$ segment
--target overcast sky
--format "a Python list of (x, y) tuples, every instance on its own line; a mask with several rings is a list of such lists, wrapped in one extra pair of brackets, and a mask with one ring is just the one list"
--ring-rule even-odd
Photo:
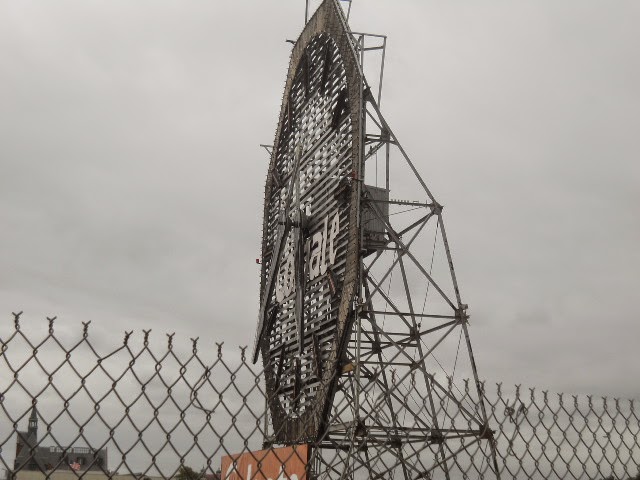
[[(222, 339), (233, 346), (252, 342), (256, 322), (263, 186), (268, 160), (259, 143), (272, 143), (291, 45), (303, 27), (304, 1), (101, 0), (7, 1), (0, 3), (0, 254), (0, 336), (12, 329), (11, 311), (25, 310), (24, 323), (45, 332), (45, 315), (59, 315), (60, 328), (76, 332), (79, 321), (90, 319), (105, 343), (117, 345), (124, 329), (153, 328), (159, 337), (174, 330), (178, 339), (199, 336), (206, 345)], [(640, 328), (638, 314), (640, 215), (640, 3), (634, 0), (410, 1), (353, 1), (352, 28), (389, 35), (383, 112), (445, 209), (448, 231), (462, 292), (473, 316), (471, 333), (481, 378), (565, 391), (640, 397)]]

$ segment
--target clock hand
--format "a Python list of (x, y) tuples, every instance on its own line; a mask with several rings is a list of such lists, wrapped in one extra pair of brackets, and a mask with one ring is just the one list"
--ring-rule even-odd
[(296, 259), (295, 265), (296, 295), (295, 306), (296, 322), (298, 338), (298, 356), (301, 358), (304, 345), (304, 310), (303, 306), (304, 298), (304, 287), (305, 283), (304, 272), (304, 240), (302, 231), (303, 227), (304, 215), (301, 209), (300, 200), (300, 188), (299, 175), (296, 175), (296, 200), (297, 222), (295, 237)]
[(280, 264), (281, 255), (284, 248), (285, 242), (291, 227), (291, 223), (289, 216), (290, 204), (296, 178), (300, 163), (300, 150), (296, 150), (294, 164), (288, 187), (284, 209), (280, 217), (280, 223), (274, 245), (272, 259), (270, 264), (260, 309), (259, 314), (259, 318), (253, 352), (253, 363), (256, 364), (259, 353), (259, 346), (266, 331), (268, 331), (268, 326), (265, 320), (267, 308), (269, 305), (275, 282), (276, 272)]

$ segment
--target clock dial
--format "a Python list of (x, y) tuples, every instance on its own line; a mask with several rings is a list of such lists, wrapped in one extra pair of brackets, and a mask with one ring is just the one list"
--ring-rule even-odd
[(324, 2), (305, 28), (294, 48), (279, 123), (266, 185), (263, 232), (260, 317), (256, 344), (262, 355), (275, 437), (274, 441), (302, 441), (319, 434), (339, 371), (345, 335), (349, 332), (358, 259), (357, 198), (359, 188), (356, 181), (360, 155), (359, 77), (350, 59), (354, 54), (345, 36), (344, 21), (333, 2)]

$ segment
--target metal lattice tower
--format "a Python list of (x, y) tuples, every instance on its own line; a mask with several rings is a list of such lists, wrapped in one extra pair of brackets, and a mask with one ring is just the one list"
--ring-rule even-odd
[[(355, 304), (351, 336), (344, 358), (328, 426), (315, 449), (315, 473), (318, 478), (461, 478), (457, 472), (464, 468), (465, 452), (485, 452), (490, 471), (497, 472), (493, 433), (489, 426), (480, 383), (470, 340), (468, 307), (462, 300), (443, 218), (443, 208), (431, 192), (380, 109), (387, 38), (381, 35), (349, 32), (362, 72), (372, 64), (379, 72), (375, 84), (363, 83), (361, 103), (364, 128), (361, 169), (355, 180), (361, 183), (360, 233), (363, 256), (360, 267), (358, 300)], [(471, 390), (467, 378), (473, 382)]]

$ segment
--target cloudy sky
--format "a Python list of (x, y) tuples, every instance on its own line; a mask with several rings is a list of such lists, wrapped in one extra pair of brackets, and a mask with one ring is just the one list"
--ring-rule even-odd
[[(303, 25), (304, 1), (99, 0), (7, 1), (0, 3), (0, 288), (1, 336), (12, 329), (11, 311), (25, 310), (23, 323), (45, 333), (45, 315), (58, 315), (61, 330), (76, 331), (80, 321), (90, 320), (104, 342), (118, 344), (123, 330), (153, 328), (159, 337), (173, 331), (187, 343), (189, 336), (234, 345), (252, 342), (256, 320), (262, 196), (268, 157), (258, 144), (272, 142), (291, 46), (284, 40), (296, 38)], [(640, 3), (634, 0), (412, 1), (354, 0), (352, 28), (389, 35), (383, 111), (447, 212), (448, 230), (462, 292), (472, 312), (472, 338), (482, 378), (564, 391), (640, 397), (640, 330), (637, 303), (640, 227)]]

